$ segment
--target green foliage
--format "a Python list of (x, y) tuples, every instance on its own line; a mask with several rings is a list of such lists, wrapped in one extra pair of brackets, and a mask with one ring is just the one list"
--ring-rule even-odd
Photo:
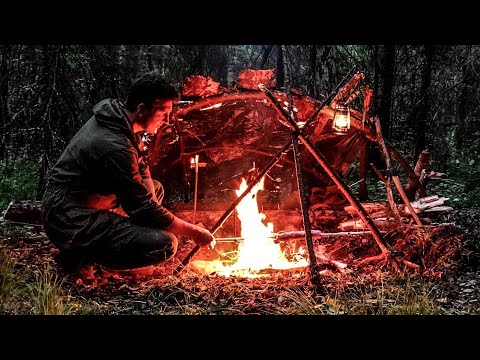
[(480, 207), (480, 186), (478, 186), (480, 179), (480, 157), (477, 151), (463, 151), (461, 152), (453, 151), (447, 163), (446, 178), (447, 179), (436, 181), (431, 185), (432, 193), (439, 194), (449, 198), (452, 205), (458, 208)]
[(337, 46), (337, 50), (342, 57), (346, 57), (353, 63), (360, 63), (368, 61), (370, 55), (368, 51), (368, 46), (364, 45), (341, 45)]
[(37, 173), (38, 173), (39, 165), (26, 159), (21, 159), (7, 164), (3, 161), (0, 161), (0, 210), (4, 211), (12, 199), (31, 200), (35, 200), (38, 180)]

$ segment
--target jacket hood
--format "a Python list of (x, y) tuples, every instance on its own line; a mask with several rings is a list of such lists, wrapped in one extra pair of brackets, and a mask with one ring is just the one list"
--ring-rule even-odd
[(101, 101), (93, 107), (93, 112), (96, 119), (99, 124), (104, 127), (114, 130), (119, 130), (130, 133), (132, 132), (132, 127), (125, 112), (123, 104), (117, 99), (113, 99), (109, 98)]

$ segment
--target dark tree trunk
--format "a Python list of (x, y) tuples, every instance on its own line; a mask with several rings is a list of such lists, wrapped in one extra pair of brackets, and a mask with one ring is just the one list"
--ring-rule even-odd
[(105, 64), (105, 68), (104, 72), (106, 76), (109, 86), (108, 88), (109, 94), (105, 94), (106, 97), (110, 97), (119, 98), (120, 94), (118, 88), (118, 80), (116, 76), (119, 72), (119, 68), (118, 64), (119, 62), (118, 58), (119, 54), (119, 45), (108, 45), (106, 49), (108, 60)]
[[(332, 50), (333, 46), (331, 45), (325, 45), (321, 53), (320, 60), (317, 64), (317, 77), (319, 81), (317, 88), (317, 97), (321, 91), (320, 89), (328, 89), (327, 93), (330, 89), (327, 84), (328, 84), (330, 75), (328, 71), (328, 66), (329, 56)], [(327, 67), (327, 73), (323, 70)]]
[(316, 71), (317, 67), (317, 46), (315, 45), (310, 45), (309, 48), (309, 55), (308, 62), (309, 64), (308, 69), (309, 69), (307, 89), (308, 89), (308, 94), (313, 97), (316, 98), (318, 97), (316, 81), (317, 77)]
[(392, 96), (394, 81), (395, 59), (395, 45), (385, 45), (384, 48), (384, 54), (382, 64), (382, 95), (380, 104), (380, 108), (378, 112), (381, 123), (383, 134), (386, 139), (389, 139), (390, 135), (390, 120), (392, 100)]
[(373, 113), (374, 115), (378, 114), (379, 106), (379, 100), (377, 99), (380, 99), (379, 94), (379, 77), (380, 71), (378, 55), (378, 45), (374, 45), (373, 47), (371, 60), (372, 68), (374, 73), (373, 80), (373, 101), (374, 99), (373, 108)]
[(466, 59), (461, 68), (461, 75), (462, 81), (460, 93), (457, 98), (455, 116), (455, 121), (457, 125), (455, 133), (455, 141), (457, 149), (460, 150), (464, 149), (465, 145), (465, 134), (469, 100), (472, 95), (471, 90), (475, 77), (474, 70), (469, 60), (468, 60), (472, 51), (471, 46), (467, 46), (467, 52)]
[(49, 155), (52, 151), (51, 147), (53, 135), (51, 131), (52, 127), (51, 122), (52, 105), (54, 93), (54, 84), (53, 80), (55, 76), (52, 72), (52, 68), (51, 64), (55, 61), (54, 51), (57, 50), (48, 45), (44, 45), (42, 48), (42, 82), (47, 90), (44, 94), (43, 102), (44, 102), (46, 106), (42, 115), (42, 122), (43, 140), (41, 154), (41, 166), (38, 173), (36, 197), (37, 200), (41, 199), (44, 191), (45, 181), (49, 167)]
[(227, 77), (228, 79), (228, 45), (211, 45), (208, 47), (207, 58), (207, 63), (208, 75), (217, 81), (218, 81), (224, 86), (228, 84)]
[(418, 126), (417, 127), (416, 139), (415, 152), (415, 159), (417, 158), (421, 151), (425, 149), (426, 143), (426, 129), (427, 119), (429, 112), (430, 103), (429, 98), (429, 88), (431, 83), (431, 79), (432, 65), (434, 53), (434, 47), (431, 45), (425, 45), (425, 61), (422, 73), (422, 80), (420, 93), (421, 101), (420, 107), (418, 112), (417, 121)]
[(136, 45), (127, 45), (125, 51), (125, 65), (128, 71), (135, 72), (139, 67), (139, 47)]
[(1, 128), (0, 159), (7, 160), (6, 141), (7, 143), (7, 125), (9, 122), (10, 116), (8, 108), (9, 90), (9, 81), (10, 77), (9, 72), (9, 66), (11, 50), (11, 45), (0, 45), (0, 54), (1, 58), (0, 73), (0, 114)]
[(277, 57), (276, 74), (277, 78), (276, 79), (276, 84), (277, 88), (281, 88), (284, 87), (285, 83), (284, 75), (283, 62), (283, 54), (284, 56), (282, 49), (280, 45), (277, 45)]
[(197, 45), (196, 52), (196, 57), (195, 55), (193, 70), (195, 74), (200, 75), (206, 75), (206, 65), (207, 49), (207, 45)]
[(148, 71), (152, 71), (153, 69), (153, 63), (152, 59), (153, 55), (153, 50), (154, 46), (153, 45), (149, 45), (147, 48), (146, 56), (147, 60), (147, 65)]
[(229, 87), (233, 87), (235, 83), (236, 76), (235, 72), (236, 58), (237, 58), (236, 51), (235, 47), (231, 47), (229, 52), (228, 53), (227, 74), (227, 86)]
[(261, 69), (265, 69), (266, 66), (271, 53), (273, 48), (273, 45), (268, 45), (263, 47), (262, 58), (261, 65)]

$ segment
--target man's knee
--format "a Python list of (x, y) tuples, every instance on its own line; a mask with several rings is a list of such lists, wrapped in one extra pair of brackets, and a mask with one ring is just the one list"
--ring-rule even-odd
[(166, 253), (167, 253), (167, 259), (170, 258), (176, 254), (178, 247), (178, 239), (174, 234), (170, 233), (168, 233), (170, 241), (170, 246)]
[(178, 238), (172, 233), (163, 231), (159, 239), (158, 238), (158, 243), (162, 245), (155, 249), (150, 252), (150, 256), (156, 257), (158, 261), (164, 261), (169, 259), (174, 256), (177, 252), (178, 246)]

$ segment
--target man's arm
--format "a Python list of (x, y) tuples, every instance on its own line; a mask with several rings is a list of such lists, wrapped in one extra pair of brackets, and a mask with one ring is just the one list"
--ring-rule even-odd
[(170, 226), (164, 229), (177, 235), (185, 236), (185, 237), (193, 239), (197, 245), (201, 246), (201, 247), (209, 245), (213, 249), (215, 245), (215, 239), (209, 230), (203, 228), (193, 224), (187, 222), (175, 216), (174, 220)]
[(105, 154), (103, 161), (105, 168), (105, 172), (111, 180), (113, 192), (116, 194), (123, 209), (134, 222), (139, 225), (155, 227), (163, 229), (171, 225), (173, 221), (174, 215), (164, 207), (154, 200), (155, 192), (153, 187), (153, 183), (149, 185), (153, 189), (148, 191), (139, 169), (137, 152), (133, 149), (118, 150)]
[(110, 174), (114, 183), (115, 193), (119, 195), (120, 203), (125, 211), (134, 222), (140, 225), (146, 226), (157, 227), (175, 234), (191, 238), (200, 246), (215, 245), (215, 241), (213, 236), (208, 230), (180, 219), (174, 215), (155, 200), (156, 196), (152, 178), (149, 174), (148, 168), (144, 169), (140, 173), (138, 159), (135, 152), (131, 151), (116, 151), (113, 155), (106, 160), (107, 170)]
[(158, 203), (158, 201), (152, 177), (151, 176), (150, 170), (148, 166), (144, 160), (143, 159), (139, 161), (139, 172), (142, 178), (142, 180), (148, 192), (150, 192), (152, 195), (153, 200)]
[(155, 190), (154, 184), (152, 178), (143, 178), (142, 180), (144, 185), (149, 193), (151, 193), (153, 200), (158, 203), (158, 201)]

